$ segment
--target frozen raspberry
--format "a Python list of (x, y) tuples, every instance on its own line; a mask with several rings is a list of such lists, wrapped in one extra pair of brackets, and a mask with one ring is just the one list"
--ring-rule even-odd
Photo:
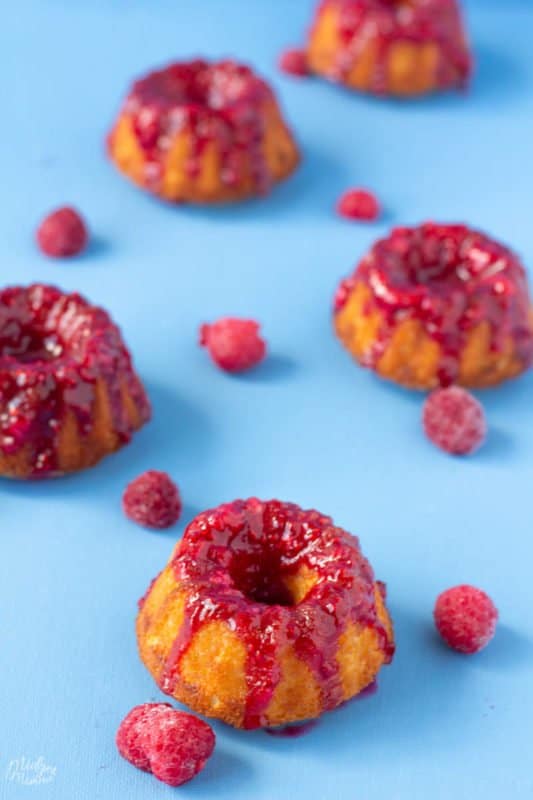
[(473, 654), (485, 647), (494, 636), (498, 615), (498, 611), (487, 594), (479, 589), (468, 585), (460, 585), (443, 592), (437, 599), (434, 611), (435, 624), (440, 635), (449, 646), (461, 652), (468, 654)]
[(286, 73), (295, 76), (303, 77), (308, 75), (309, 71), (306, 51), (302, 49), (292, 48), (284, 51), (280, 56), (278, 63), (280, 69)]
[(379, 202), (375, 196), (369, 191), (362, 189), (354, 189), (348, 191), (342, 195), (337, 204), (337, 211), (341, 217), (353, 220), (366, 221), (373, 221), (377, 219), (381, 211)]
[(78, 254), (86, 247), (88, 236), (87, 230), (84, 220), (74, 208), (64, 207), (53, 212), (44, 218), (37, 230), (36, 236), (39, 247), (45, 254), (54, 257), (70, 257)]
[(433, 391), (426, 399), (423, 409), (423, 424), (427, 437), (437, 446), (449, 453), (458, 455), (473, 453), (483, 442), (486, 435), (486, 421), (482, 406), (469, 392), (459, 386), (453, 386)]
[(145, 704), (134, 707), (121, 722), (116, 735), (116, 741), (117, 747), (121, 755), (137, 768), (146, 771), (150, 771), (150, 761), (141, 743), (141, 735), (143, 727), (149, 715), (149, 710), (159, 708), (163, 706), (170, 708), (169, 704)]
[(128, 484), (123, 496), (123, 508), (127, 517), (138, 524), (151, 528), (160, 529), (169, 527), (179, 520), (182, 508), (181, 498), (177, 487), (167, 473), (154, 470), (149, 470), (138, 477)]
[(256, 321), (231, 318), (223, 318), (212, 324), (203, 324), (200, 329), (200, 345), (207, 347), (212, 360), (222, 369), (229, 372), (238, 372), (246, 370), (256, 365), (262, 361), (266, 353), (266, 344), (259, 334), (259, 325)]
[(173, 709), (168, 703), (147, 703), (133, 708), (120, 724), (116, 737), (117, 748), (122, 756), (139, 769), (150, 772), (159, 780), (172, 786), (178, 786), (190, 780), (202, 770), (213, 751), (215, 744), (215, 734), (207, 723), (189, 714)]

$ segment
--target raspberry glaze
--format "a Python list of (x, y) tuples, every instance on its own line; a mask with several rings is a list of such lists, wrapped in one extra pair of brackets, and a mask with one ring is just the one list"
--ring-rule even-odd
[[(238, 634), (247, 651), (246, 674), (247, 694), (243, 727), (250, 729), (265, 725), (264, 716), (281, 676), (279, 655), (289, 643), (298, 657), (309, 667), (321, 690), (323, 710), (333, 709), (343, 701), (343, 695), (337, 655), (340, 636), (349, 621), (376, 630), (386, 664), (392, 659), (394, 646), (377, 614), (373, 571), (360, 550), (357, 538), (335, 526), (330, 518), (315, 511), (305, 511), (295, 505), (274, 500), (265, 502), (253, 498), (246, 501), (237, 501), (200, 514), (188, 527), (171, 561), (176, 580), (187, 591), (184, 622), (172, 648), (159, 682), (162, 691), (172, 694), (179, 676), (179, 665), (196, 632), (208, 621), (223, 620)], [(295, 604), (284, 580), (305, 567), (315, 574), (316, 582), (301, 601)]]
[(59, 473), (58, 444), (62, 423), (69, 411), (74, 415), (81, 435), (87, 435), (92, 431), (96, 381), (102, 380), (107, 388), (113, 430), (124, 444), (131, 438), (133, 429), (122, 401), (122, 388), (125, 384), (142, 420), (146, 421), (150, 415), (150, 407), (142, 387), (132, 368), (131, 359), (118, 330), (104, 310), (91, 305), (78, 294), (65, 294), (53, 287), (36, 284), (25, 288), (16, 286), (0, 291), (0, 450), (6, 455), (16, 453), (25, 447), (31, 450), (31, 477), (45, 477)]
[(426, 223), (415, 228), (397, 227), (386, 238), (379, 240), (362, 260), (351, 277), (342, 282), (336, 294), (334, 305), (335, 314), (342, 309), (356, 284), (363, 281), (372, 291), (372, 306), (379, 308), (382, 320), (374, 345), (366, 360), (365, 366), (375, 367), (391, 339), (397, 323), (406, 319), (419, 320), (427, 334), (440, 345), (439, 377), (441, 385), (450, 385), (457, 377), (461, 352), (470, 331), (485, 320), (490, 326), (492, 352), (499, 352), (508, 338), (512, 339), (519, 359), (526, 368), (533, 362), (533, 333), (530, 321), (530, 301), (525, 270), (517, 257), (507, 248), (482, 233), (461, 225), (444, 225)]
[(336, 9), (338, 16), (338, 35), (344, 45), (339, 53), (331, 75), (333, 80), (344, 82), (351, 71), (368, 42), (372, 41), (376, 48), (376, 60), (371, 91), (377, 94), (387, 94), (387, 72), (391, 48), (398, 42), (411, 42), (416, 44), (433, 43), (439, 47), (439, 58), (436, 75), (436, 88), (443, 90), (455, 86), (465, 86), (472, 71), (472, 61), (465, 40), (458, 3), (454, 0), (323, 0), (319, 8), (316, 19), (317, 24), (321, 14), (328, 9)]
[(220, 154), (222, 181), (229, 186), (236, 186), (242, 181), (240, 152), (248, 152), (251, 156), (253, 182), (258, 193), (265, 193), (271, 188), (271, 177), (262, 147), (264, 128), (262, 108), (266, 102), (274, 102), (274, 96), (268, 85), (249, 68), (229, 60), (212, 63), (200, 59), (189, 62), (176, 62), (135, 82), (125, 104), (124, 113), (132, 117), (135, 136), (146, 157), (144, 180), (146, 189), (156, 190), (161, 180), (167, 154), (176, 134), (185, 131), (190, 133), (193, 146), (188, 158), (187, 169), (189, 177), (196, 178), (200, 172), (204, 151), (210, 143), (215, 143)]

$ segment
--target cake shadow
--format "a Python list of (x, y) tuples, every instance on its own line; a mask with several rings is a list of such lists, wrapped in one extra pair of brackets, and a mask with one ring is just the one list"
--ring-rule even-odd
[(533, 658), (533, 641), (509, 626), (502, 624), (498, 624), (495, 636), (486, 649), (482, 651), (479, 663), (480, 668), (486, 671), (497, 672), (509, 670), (513, 671), (530, 669)]
[(508, 380), (497, 386), (485, 389), (477, 393), (479, 399), (489, 412), (503, 412), (508, 413), (509, 407), (514, 405), (515, 409), (519, 408), (529, 415), (531, 403), (531, 394), (533, 390), (533, 370), (530, 370), (514, 379)]
[(234, 375), (235, 379), (251, 383), (275, 383), (290, 379), (299, 372), (299, 363), (295, 360), (288, 356), (273, 353), (267, 356), (265, 360), (254, 369)]
[(184, 395), (168, 386), (148, 381), (145, 387), (152, 406), (152, 420), (136, 434), (131, 442), (111, 457), (103, 461), (101, 466), (106, 472), (110, 480), (116, 479), (123, 483), (125, 479), (130, 480), (143, 471), (153, 469), (165, 471), (177, 479), (193, 464), (201, 463), (206, 457), (213, 438), (213, 428), (203, 411), (196, 406)]
[(112, 241), (110, 238), (97, 234), (90, 234), (90, 237), (88, 245), (84, 252), (80, 255), (81, 260), (86, 260), (95, 258), (97, 259), (105, 257), (112, 253), (113, 247)]
[(465, 101), (465, 96), (470, 91), (457, 88), (451, 88), (424, 94), (409, 96), (380, 95), (372, 92), (358, 91), (339, 83), (325, 80), (327, 85), (340, 96), (371, 107), (388, 107), (391, 111), (408, 109), (410, 113), (423, 112), (433, 107), (445, 105), (451, 107), (463, 108)]
[(366, 369), (354, 362), (355, 367), (364, 372), (368, 375), (368, 379), (372, 381), (376, 387), (403, 402), (406, 402), (418, 408), (421, 416), (422, 412), (422, 407), (428, 393), (424, 391), (408, 388), (389, 380), (384, 379), (372, 370)]
[(495, 461), (500, 466), (504, 460), (512, 459), (516, 455), (517, 447), (517, 442), (508, 432), (491, 424), (489, 419), (489, 427), (486, 441), (474, 457), (482, 461), (487, 462)]
[(270, 223), (273, 216), (281, 215), (285, 218), (299, 216), (308, 219), (310, 215), (323, 217), (329, 213), (333, 214), (336, 198), (334, 186), (346, 180), (345, 171), (341, 162), (333, 158), (331, 154), (313, 144), (304, 144), (302, 148), (302, 157), (299, 165), (291, 175), (281, 182), (273, 186), (271, 191), (265, 196), (251, 198), (241, 202), (209, 205), (173, 204), (145, 194), (150, 201), (174, 213), (184, 214), (191, 223), (196, 221), (223, 224), (245, 221), (265, 222)]
[(496, 49), (493, 45), (482, 42), (475, 45), (475, 60), (474, 75), (470, 92), (475, 100), (503, 103), (513, 98), (517, 93), (521, 93), (522, 89), (525, 84), (525, 77), (517, 61), (513, 60), (508, 51)]
[(167, 465), (185, 466), (203, 461), (212, 444), (214, 433), (213, 425), (203, 410), (190, 401), (185, 395), (168, 386), (148, 381), (146, 385), (148, 395), (152, 404), (153, 412), (149, 445), (150, 451), (159, 454)]

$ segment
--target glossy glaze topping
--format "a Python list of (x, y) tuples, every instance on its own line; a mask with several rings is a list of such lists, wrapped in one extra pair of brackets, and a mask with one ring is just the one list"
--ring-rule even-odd
[(334, 8), (337, 14), (338, 35), (342, 43), (333, 71), (332, 78), (341, 81), (346, 79), (370, 40), (375, 48), (375, 65), (370, 90), (379, 94), (387, 93), (387, 77), (390, 49), (400, 41), (437, 44), (439, 52), (436, 73), (434, 77), (436, 88), (444, 89), (454, 86), (463, 86), (467, 81), (472, 69), (471, 57), (465, 39), (459, 8), (456, 0), (323, 0), (318, 13), (317, 22), (322, 12)]
[(143, 421), (150, 416), (149, 404), (141, 385), (132, 368), (130, 356), (118, 330), (105, 311), (90, 304), (78, 294), (65, 294), (51, 286), (33, 285), (26, 288), (16, 287), (0, 291), (0, 449), (5, 454), (13, 454), (24, 448), (30, 448), (32, 476), (37, 477), (57, 473), (59, 438), (66, 415), (70, 412), (74, 415), (81, 436), (90, 435), (93, 424), (93, 407), (97, 380), (103, 381), (108, 395), (112, 428), (122, 442), (131, 438), (132, 426), (123, 405), (122, 388), (127, 389)]
[(517, 356), (525, 366), (533, 362), (533, 334), (530, 321), (531, 305), (525, 270), (518, 259), (510, 250), (479, 232), (462, 225), (442, 225), (427, 223), (414, 228), (403, 227), (394, 229), (388, 237), (378, 241), (360, 263), (351, 277), (341, 283), (335, 299), (335, 309), (337, 313), (343, 308), (355, 285), (361, 281), (371, 289), (372, 300), (368, 307), (369, 314), (377, 307), (381, 315), (381, 325), (373, 348), (367, 358), (367, 366), (375, 366), (383, 354), (398, 324), (407, 319), (419, 320), (427, 334), (440, 345), (439, 379), (442, 385), (453, 383), (458, 373), (460, 357), (470, 331), (483, 322), (489, 323), (491, 336), (490, 345), (494, 352), (500, 351), (508, 339), (512, 339)]
[(212, 64), (202, 60), (174, 63), (135, 82), (125, 104), (124, 113), (131, 117), (136, 138), (145, 155), (145, 181), (147, 188), (155, 188), (160, 183), (164, 170), (166, 157), (178, 134), (188, 132), (190, 149), (186, 165), (187, 174), (192, 180), (200, 174), (204, 152), (209, 145), (215, 144), (220, 156), (220, 174), (222, 182), (230, 187), (237, 186), (243, 177), (243, 155), (247, 156), (251, 165), (253, 181), (257, 192), (266, 192), (270, 186), (270, 177), (263, 150), (265, 104), (274, 101), (272, 92), (266, 83), (256, 76), (250, 68), (228, 60)]
[[(252, 499), (224, 505), (199, 515), (188, 527), (172, 561), (175, 578), (188, 595), (184, 621), (167, 661), (160, 683), (162, 690), (171, 694), (179, 676), (180, 661), (198, 630), (209, 621), (222, 620), (236, 633), (246, 648), (246, 681), (248, 690), (243, 724), (247, 729), (266, 725), (265, 713), (280, 679), (280, 655), (288, 644), (292, 645), (297, 656), (307, 664), (321, 689), (323, 710), (334, 708), (343, 698), (337, 653), (340, 636), (349, 621), (375, 629), (386, 661), (392, 657), (393, 645), (377, 615), (372, 568), (361, 554), (357, 539), (333, 524), (331, 519), (315, 511), (304, 511), (297, 506), (276, 501), (263, 502)], [(311, 571), (317, 581), (299, 602), (295, 603), (287, 582), (302, 569)]]

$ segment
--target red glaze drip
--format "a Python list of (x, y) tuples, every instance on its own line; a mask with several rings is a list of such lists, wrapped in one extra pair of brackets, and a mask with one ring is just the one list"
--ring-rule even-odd
[(44, 477), (58, 473), (58, 437), (67, 411), (74, 413), (82, 435), (90, 434), (96, 381), (102, 378), (108, 390), (113, 428), (124, 443), (132, 436), (132, 429), (123, 405), (121, 391), (124, 381), (144, 421), (150, 417), (150, 407), (142, 387), (132, 368), (131, 359), (118, 330), (105, 311), (91, 305), (78, 294), (64, 294), (55, 287), (33, 285), (27, 288), (15, 287), (0, 291), (0, 448), (4, 454), (12, 454), (24, 447), (31, 447), (32, 477)]
[(274, 737), (285, 738), (297, 738), (305, 735), (315, 728), (318, 723), (318, 720), (312, 720), (299, 725), (292, 725), (276, 728), (266, 728), (264, 729), (267, 734)]
[(402, 227), (393, 229), (388, 237), (377, 242), (359, 264), (352, 276), (341, 283), (334, 300), (334, 309), (337, 314), (343, 307), (356, 283), (364, 283), (372, 290), (372, 298), (368, 311), (377, 306), (382, 316), (383, 321), (372, 350), (367, 354), (365, 366), (375, 367), (389, 343), (398, 323), (406, 319), (419, 320), (427, 334), (439, 344), (441, 352), (439, 375), (441, 385), (449, 385), (456, 379), (459, 368), (459, 360), (469, 332), (484, 320), (490, 324), (492, 351), (499, 352), (509, 337), (513, 340), (518, 358), (528, 367), (533, 361), (533, 332), (530, 320), (531, 306), (525, 270), (518, 259), (510, 250), (479, 232), (462, 225), (442, 225), (427, 223), (414, 228)]
[(263, 150), (264, 122), (264, 105), (275, 101), (271, 88), (247, 67), (228, 60), (210, 64), (202, 59), (189, 62), (174, 63), (135, 82), (125, 104), (124, 113), (132, 117), (136, 139), (146, 156), (145, 187), (156, 191), (162, 177), (168, 152), (178, 134), (183, 131), (190, 133), (192, 145), (187, 164), (188, 175), (193, 179), (199, 175), (205, 150), (210, 143), (216, 143), (221, 159), (221, 179), (228, 187), (237, 186), (242, 179), (242, 154), (249, 154), (252, 166), (252, 177), (257, 192), (264, 193), (270, 189), (271, 179)]
[[(188, 527), (172, 561), (176, 579), (188, 593), (184, 622), (168, 658), (160, 683), (161, 689), (171, 695), (179, 677), (180, 661), (198, 630), (208, 621), (223, 620), (237, 633), (247, 651), (246, 678), (248, 690), (243, 727), (254, 728), (266, 725), (265, 713), (280, 679), (279, 656), (288, 643), (293, 646), (298, 657), (308, 665), (321, 688), (323, 709), (332, 709), (342, 701), (342, 689), (336, 655), (340, 636), (349, 620), (373, 628), (378, 635), (387, 662), (392, 658), (394, 647), (376, 613), (373, 570), (361, 553), (357, 539), (333, 524), (331, 519), (315, 511), (304, 511), (297, 506), (273, 500), (268, 502), (252, 499), (224, 505), (199, 515)], [(283, 580), (305, 566), (319, 577), (302, 602), (294, 604)]]
[(391, 47), (401, 40), (417, 44), (434, 43), (439, 47), (439, 58), (436, 77), (437, 88), (443, 90), (453, 87), (461, 87), (466, 84), (472, 70), (472, 60), (466, 41), (457, 0), (323, 0), (318, 12), (317, 23), (325, 9), (337, 8), (338, 12), (338, 31), (343, 44), (332, 72), (332, 79), (344, 82), (370, 40), (374, 42), (377, 52), (371, 91), (377, 94), (387, 94), (387, 72)]

